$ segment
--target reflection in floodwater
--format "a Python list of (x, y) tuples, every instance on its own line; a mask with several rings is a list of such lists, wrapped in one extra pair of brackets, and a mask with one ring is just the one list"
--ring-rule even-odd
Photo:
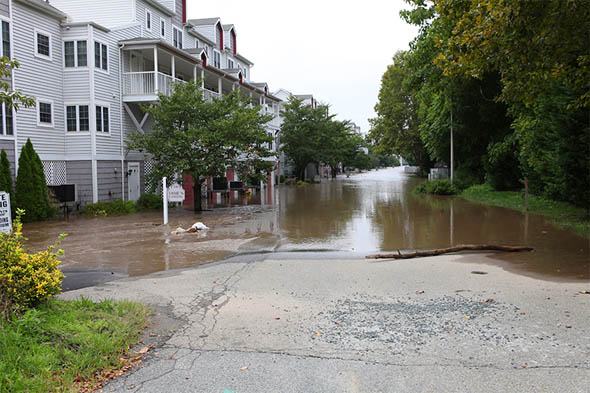
[[(333, 250), (354, 252), (360, 256), (371, 252), (438, 248), (458, 244), (486, 243), (508, 245), (528, 245), (535, 248), (534, 253), (492, 254), (494, 260), (512, 271), (549, 278), (574, 279), (588, 279), (590, 269), (588, 240), (552, 226), (542, 217), (501, 208), (475, 204), (461, 198), (412, 195), (412, 189), (420, 180), (406, 175), (398, 168), (377, 171), (300, 187), (286, 186), (256, 190), (249, 196), (236, 192), (224, 197), (217, 195), (207, 201), (208, 211), (198, 215), (181, 208), (171, 210), (169, 227), (161, 226), (161, 214), (156, 212), (109, 218), (89, 219), (77, 218), (69, 221), (25, 224), (25, 235), (31, 239), (29, 246), (33, 249), (43, 248), (61, 232), (70, 234), (63, 244), (65, 251), (64, 270), (103, 270), (132, 275), (140, 275), (165, 270), (189, 267), (221, 259), (237, 253), (263, 251)], [(196, 221), (204, 221), (212, 230), (197, 234), (170, 235), (177, 226), (187, 227)]]

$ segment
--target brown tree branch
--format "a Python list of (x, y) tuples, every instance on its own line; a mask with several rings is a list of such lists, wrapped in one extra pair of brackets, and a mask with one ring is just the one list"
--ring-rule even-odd
[(468, 250), (471, 251), (479, 251), (483, 250), (490, 251), (516, 252), (529, 251), (533, 251), (533, 247), (519, 246), (484, 245), (459, 245), (447, 248), (436, 249), (423, 251), (417, 251), (413, 253), (402, 254), (398, 249), (396, 254), (378, 254), (366, 256), (366, 259), (408, 259), (418, 257), (422, 257), (435, 256), (443, 254), (464, 251)]

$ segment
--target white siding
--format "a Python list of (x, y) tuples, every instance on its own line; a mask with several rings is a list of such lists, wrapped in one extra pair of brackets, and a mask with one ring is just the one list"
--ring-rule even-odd
[(68, 15), (69, 22), (94, 22), (109, 28), (129, 24), (133, 22), (133, 0), (51, 0), (51, 5), (59, 9)]
[[(71, 104), (89, 105), (90, 95), (89, 66), (81, 67), (64, 68), (63, 75), (63, 83), (64, 105)], [(85, 155), (90, 159), (91, 151), (91, 136), (89, 131), (81, 132), (65, 132), (65, 153), (69, 155)], [(88, 26), (77, 26), (69, 29), (70, 30), (62, 29), (62, 49), (63, 47), (63, 41), (74, 39), (87, 41), (87, 61), (90, 65), (92, 60), (90, 53), (90, 43), (88, 41)], [(60, 63), (64, 64), (63, 58)]]
[(0, 15), (7, 17), (9, 17), (9, 1), (11, 0), (0, 0)]
[[(145, 1), (137, 0), (137, 9), (136, 13), (137, 21), (142, 26), (142, 37), (161, 38), (160, 29), (160, 20), (162, 19), (166, 21), (166, 35), (165, 40), (171, 44), (172, 44), (172, 25), (171, 18), (148, 4)], [(151, 32), (146, 29), (146, 8), (152, 15), (152, 27)], [(135, 36), (130, 38), (136, 38)]]
[(176, 14), (173, 18), (173, 20), (174, 24), (181, 26), (183, 25), (182, 14), (182, 8), (183, 4), (182, 0), (166, 0), (169, 1), (175, 1), (176, 5), (176, 6), (175, 10)]
[[(212, 42), (216, 42), (216, 32), (215, 25), (202, 25), (200, 26), (195, 26), (195, 30), (199, 33), (207, 38)], [(218, 43), (215, 48), (219, 48), (219, 47)]]
[[(15, 72), (15, 87), (24, 93), (37, 98), (53, 100), (53, 128), (37, 127), (37, 108), (21, 108), (16, 115), (16, 123), (18, 134), (18, 145), (19, 151), (29, 137), (42, 160), (46, 154), (65, 154), (65, 143), (63, 95), (63, 62), (62, 43), (60, 27), (57, 20), (32, 10), (20, 3), (13, 2), (13, 38), (14, 58), (20, 62), (20, 66)], [(34, 28), (48, 32), (52, 35), (51, 43), (52, 61), (35, 57), (34, 38)]]
[(128, 117), (121, 105), (119, 84), (120, 78), (119, 68), (120, 62), (120, 51), (118, 47), (118, 41), (135, 37), (139, 34), (139, 27), (135, 26), (127, 29), (119, 30), (115, 32), (107, 33), (94, 29), (94, 38), (109, 45), (109, 72), (107, 73), (95, 69), (95, 95), (96, 105), (106, 104), (110, 105), (109, 111), (110, 123), (110, 133), (96, 132), (96, 141), (97, 155), (121, 155), (123, 152), (123, 146), (121, 146), (121, 132), (123, 132), (121, 122), (121, 116)]

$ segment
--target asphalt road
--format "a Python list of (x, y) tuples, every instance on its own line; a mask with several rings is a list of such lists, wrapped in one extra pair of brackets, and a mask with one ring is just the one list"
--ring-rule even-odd
[(152, 333), (156, 346), (139, 368), (108, 384), (103, 392), (216, 392), (221, 393), (322, 392), (589, 392), (590, 381), (590, 296), (579, 292), (590, 289), (590, 282), (550, 282), (517, 275), (485, 262), (483, 255), (447, 256), (400, 261), (374, 261), (351, 259), (311, 260), (274, 259), (270, 255), (253, 255), (182, 271), (161, 273), (139, 278), (128, 278), (65, 293), (61, 297), (70, 299), (83, 295), (95, 299), (110, 298), (143, 301), (159, 311), (158, 317), (147, 333)]

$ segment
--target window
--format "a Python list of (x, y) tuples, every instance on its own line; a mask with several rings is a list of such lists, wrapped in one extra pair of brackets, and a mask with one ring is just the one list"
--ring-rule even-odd
[(160, 19), (160, 34), (162, 38), (165, 38), (166, 34), (166, 24), (164, 19)]
[(107, 45), (97, 42), (95, 42), (95, 67), (103, 70), (108, 71), (108, 49)]
[(103, 132), (108, 133), (109, 131), (109, 108), (107, 107), (100, 106), (96, 106), (96, 130), (99, 132)]
[(87, 105), (80, 105), (82, 106), (78, 106), (79, 116), (79, 130), (82, 131), (89, 131), (89, 109)]
[(221, 68), (220, 64), (221, 62), (221, 54), (219, 52), (215, 51), (214, 52), (214, 66), (217, 68)]
[(11, 41), (10, 40), (10, 26), (8, 22), (4, 21), (2, 21), (2, 27), (1, 31), (2, 35), (2, 51), (1, 56), (11, 57), (10, 46)]
[(230, 59), (228, 59), (228, 68), (230, 69), (234, 68), (234, 62)]
[(64, 41), (64, 57), (65, 67), (69, 68), (74, 67), (87, 67), (87, 41), (83, 40), (78, 41)]
[(45, 58), (51, 59), (51, 36), (50, 34), (38, 31), (35, 28), (35, 56)]
[(89, 109), (88, 105), (67, 105), (66, 108), (66, 129), (68, 132), (85, 131), (89, 131)]
[(52, 101), (37, 101), (38, 119), (38, 125), (46, 127), (53, 127), (53, 118)]
[(5, 104), (1, 104), (0, 107), (1, 114), (0, 125), (0, 135), (14, 135), (13, 120), (13, 116), (11, 108), (7, 108)]
[(183, 32), (175, 27), (173, 27), (173, 43), (174, 47), (181, 49), (183, 48), (182, 33)]
[(145, 22), (146, 30), (151, 32), (152, 30), (152, 15), (150, 11), (146, 9), (146, 17)]
[(67, 128), (66, 128), (68, 132), (72, 132), (77, 131), (77, 107), (75, 106), (67, 106), (66, 109), (66, 124)]
[(198, 39), (195, 39), (195, 48), (199, 48), (199, 43)]

